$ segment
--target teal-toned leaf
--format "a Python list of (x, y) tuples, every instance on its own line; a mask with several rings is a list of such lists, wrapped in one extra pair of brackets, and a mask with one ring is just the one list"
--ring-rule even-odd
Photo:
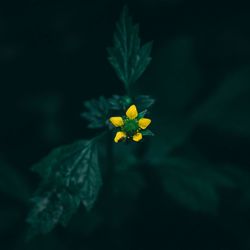
[(108, 59), (110, 63), (113, 67), (118, 77), (124, 84), (128, 90), (129, 85), (135, 82), (143, 73), (145, 71), (151, 60), (150, 54), (152, 49), (152, 41), (142, 46), (140, 41), (139, 34), (139, 27), (137, 24), (133, 24), (132, 18), (128, 15), (128, 10), (125, 6), (119, 20), (116, 25), (116, 30), (114, 34), (114, 45), (112, 48), (108, 48), (108, 52), (109, 56)]
[(142, 130), (141, 132), (143, 136), (154, 136), (154, 134), (151, 130), (147, 129), (146, 130)]
[(130, 97), (126, 96), (113, 95), (111, 98), (109, 98), (110, 109), (113, 110), (126, 110), (132, 103), (132, 99)]
[(147, 112), (147, 110), (143, 110), (145, 111), (140, 112), (138, 115), (137, 119), (143, 118), (145, 116)]
[(86, 111), (81, 114), (82, 117), (89, 121), (89, 123), (88, 127), (91, 128), (101, 128), (106, 126), (107, 124), (108, 115), (110, 107), (109, 108), (109, 103), (107, 99), (101, 96), (99, 99), (93, 99), (85, 102), (84, 105), (86, 109)]
[(135, 104), (139, 112), (143, 111), (151, 107), (155, 102), (155, 100), (151, 97), (147, 95), (140, 95), (134, 98), (129, 98), (131, 97), (125, 96), (114, 95), (109, 99), (110, 109), (113, 110), (126, 110), (130, 105)]
[(224, 79), (209, 98), (196, 111), (193, 117), (194, 122), (197, 124), (206, 124), (209, 126), (211, 126), (223, 131), (240, 136), (250, 138), (250, 118), (249, 111), (250, 81), (250, 67), (246, 66), (227, 75), (226, 75)]
[(165, 192), (178, 202), (190, 210), (207, 213), (216, 214), (219, 204), (220, 199), (220, 195), (219, 188), (232, 188), (236, 186), (232, 177), (221, 170), (217, 170), (205, 163), (198, 162), (194, 162), (186, 159), (172, 159), (167, 160), (166, 164), (158, 169), (160, 178), (163, 184)]
[(151, 97), (147, 95), (140, 95), (136, 97), (134, 101), (135, 105), (136, 105), (138, 110), (140, 111), (145, 110), (151, 107), (155, 102), (155, 100)]
[(63, 205), (62, 205), (60, 200), (59, 200), (57, 195), (58, 193), (56, 189), (55, 189), (51, 191), (38, 194), (32, 199), (33, 207), (28, 216), (27, 221), (30, 225), (30, 227), (28, 233), (28, 238), (30, 238), (38, 234), (42, 233), (44, 234), (50, 232), (60, 221), (60, 219), (64, 211)]
[(97, 198), (102, 182), (101, 174), (98, 162), (98, 157), (97, 146), (94, 139), (90, 141), (79, 141), (69, 145), (60, 147), (54, 150), (39, 163), (32, 168), (35, 172), (39, 173), (43, 179), (39, 189), (33, 199), (34, 206), (29, 215), (27, 221), (30, 225), (30, 235), (32, 236), (41, 233), (46, 233), (50, 231), (59, 223), (65, 226), (82, 201), (87, 210), (91, 209)]

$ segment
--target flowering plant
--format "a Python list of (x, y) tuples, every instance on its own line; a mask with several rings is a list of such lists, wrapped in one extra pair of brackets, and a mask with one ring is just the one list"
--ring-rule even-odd
[[(154, 99), (146, 95), (132, 96), (131, 85), (136, 82), (143, 73), (151, 61), (150, 55), (152, 47), (152, 42), (141, 45), (138, 25), (134, 25), (126, 7), (125, 7), (116, 26), (117, 28), (114, 34), (114, 47), (108, 48), (109, 60), (117, 75), (124, 85), (126, 92), (124, 96), (113, 95), (110, 99), (103, 97), (85, 102), (85, 111), (81, 116), (89, 121), (89, 128), (103, 128), (105, 132), (90, 140), (81, 140), (69, 145), (60, 147), (54, 150), (46, 157), (32, 168), (36, 172), (42, 177), (42, 181), (38, 190), (35, 194), (32, 200), (34, 205), (28, 217), (27, 221), (30, 225), (29, 238), (40, 233), (48, 233), (58, 224), (66, 225), (70, 219), (72, 215), (82, 203), (87, 210), (91, 210), (96, 201), (103, 183), (105, 188), (105, 179), (103, 182), (103, 171), (101, 170), (102, 164), (99, 164), (99, 153), (98, 146), (102, 144), (102, 137), (114, 132), (114, 142), (129, 141), (138, 142), (142, 140), (144, 136), (152, 136), (153, 134), (148, 128), (151, 122), (151, 119), (144, 117), (148, 112), (148, 108), (154, 103)], [(112, 158), (112, 145), (108, 144), (106, 153), (109, 169), (112, 170), (114, 164), (109, 162)], [(112, 177), (113, 171), (107, 171), (107, 180)], [(115, 111), (121, 114), (125, 111), (126, 116), (114, 116)]]

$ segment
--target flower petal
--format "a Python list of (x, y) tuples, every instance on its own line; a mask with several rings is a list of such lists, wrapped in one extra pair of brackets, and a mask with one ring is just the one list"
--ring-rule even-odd
[(109, 119), (112, 124), (116, 127), (119, 127), (124, 125), (124, 123), (122, 117), (112, 117)]
[(146, 129), (149, 125), (151, 123), (151, 119), (145, 118), (141, 118), (138, 123), (139, 127), (143, 129)]
[(133, 136), (133, 140), (136, 142), (139, 142), (142, 138), (142, 134), (140, 133), (138, 133)]
[(138, 112), (136, 106), (135, 105), (131, 105), (126, 112), (127, 117), (130, 119), (134, 119), (138, 116)]
[(126, 138), (126, 134), (123, 132), (119, 131), (118, 133), (117, 131), (115, 138), (114, 137), (114, 142), (118, 143), (121, 139)]

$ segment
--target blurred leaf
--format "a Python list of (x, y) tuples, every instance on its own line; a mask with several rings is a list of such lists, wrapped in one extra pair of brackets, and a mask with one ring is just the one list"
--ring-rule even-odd
[(118, 77), (124, 84), (127, 90), (130, 84), (134, 83), (143, 73), (149, 64), (151, 60), (150, 54), (152, 47), (152, 42), (146, 44), (141, 46), (140, 42), (139, 33), (139, 26), (133, 24), (132, 19), (128, 14), (128, 10), (125, 6), (119, 20), (116, 25), (116, 30), (114, 34), (114, 48), (108, 48), (108, 53), (109, 55), (108, 60), (115, 70)]
[(250, 67), (248, 66), (226, 76), (214, 93), (208, 98), (206, 102), (197, 109), (193, 117), (194, 123), (205, 123), (209, 125), (215, 126), (217, 128), (226, 130), (242, 136), (250, 136), (250, 118), (249, 111), (250, 81)]
[(161, 167), (157, 170), (160, 178), (163, 184), (164, 189), (166, 193), (173, 197), (174, 199), (187, 208), (194, 211), (205, 212), (215, 214), (217, 211), (219, 203), (220, 195), (218, 188), (222, 187), (227, 188), (231, 188), (236, 187), (233, 178), (229, 175), (222, 171), (218, 169), (212, 168), (208, 163), (204, 162), (194, 162), (190, 160), (182, 159), (177, 159), (171, 158), (167, 160), (165, 165)]
[[(203, 94), (206, 94), (207, 90), (203, 80), (199, 66), (196, 60), (196, 54), (194, 39), (190, 36), (183, 36), (178, 36), (164, 42), (161, 45), (154, 53), (154, 58), (158, 63), (151, 66), (146, 78), (139, 84), (138, 88), (144, 88), (146, 92), (151, 93), (157, 100), (154, 107), (154, 131), (161, 135), (156, 137), (149, 147), (154, 147), (154, 151), (158, 151), (158, 155), (154, 155), (154, 157), (160, 158), (159, 153), (163, 153), (171, 150), (181, 143), (189, 136), (193, 129), (193, 125), (190, 121), (193, 113), (200, 101)], [(155, 83), (157, 83), (157, 88)]]
[[(157, 105), (164, 107), (164, 115), (168, 117), (177, 118), (180, 116), (185, 116), (187, 111), (193, 107), (194, 99), (200, 96), (201, 91), (206, 91), (196, 59), (195, 54), (195, 46), (193, 38), (188, 36), (180, 36), (166, 42), (155, 52), (154, 57), (159, 63), (152, 65), (150, 72), (147, 74), (147, 78), (143, 82), (141, 87), (147, 87), (146, 91), (154, 96), (161, 97), (157, 99)], [(154, 84), (151, 83), (156, 83), (159, 88)]]
[(98, 195), (102, 182), (100, 170), (98, 162), (98, 154), (95, 139), (89, 141), (79, 141), (69, 145), (60, 147), (54, 150), (39, 163), (34, 166), (33, 170), (41, 175), (43, 181), (39, 189), (33, 199), (34, 206), (29, 215), (27, 220), (31, 227), (30, 236), (40, 233), (46, 233), (50, 231), (59, 223), (66, 225), (72, 215), (77, 209), (81, 201), (83, 203), (87, 210), (91, 209)]
[(80, 115), (84, 118), (89, 121), (89, 123), (88, 127), (91, 128), (98, 128), (105, 127), (107, 124), (108, 115), (109, 111), (109, 104), (108, 100), (101, 96), (99, 99), (93, 99), (85, 102), (84, 105), (87, 110), (83, 113)]
[(151, 97), (147, 95), (140, 95), (136, 97), (134, 101), (136, 106), (139, 111), (142, 111), (147, 109), (151, 107), (155, 102), (155, 100)]
[(151, 130), (147, 129), (146, 130), (142, 130), (141, 132), (143, 136), (154, 136), (154, 134)]
[(132, 103), (132, 99), (130, 97), (126, 96), (113, 95), (111, 98), (109, 98), (110, 109), (113, 110), (126, 110)]
[(140, 95), (136, 97), (131, 99), (130, 97), (126, 96), (113, 95), (109, 100), (111, 110), (126, 110), (131, 104), (135, 104), (139, 112), (149, 108), (155, 103), (155, 100), (149, 96), (147, 95)]

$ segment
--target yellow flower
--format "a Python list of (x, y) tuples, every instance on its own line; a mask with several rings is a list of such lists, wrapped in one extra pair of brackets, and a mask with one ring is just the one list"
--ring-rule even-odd
[(151, 121), (149, 118), (144, 118), (143, 115), (138, 114), (138, 113), (137, 109), (135, 105), (131, 105), (127, 110), (126, 112), (126, 116), (122, 117), (112, 117), (108, 120), (116, 127), (121, 129), (117, 132), (115, 136), (114, 140), (116, 143), (120, 141), (127, 139), (125, 138), (131, 139), (136, 142), (138, 142), (143, 139), (143, 134), (140, 130), (144, 130), (150, 125)]
[(145, 129), (148, 127), (151, 122), (151, 120), (147, 118), (141, 118), (138, 122), (140, 128)]
[(140, 141), (142, 138), (142, 134), (140, 133), (138, 133), (133, 136), (133, 140), (136, 142)]
[(111, 116), (110, 121), (115, 127), (120, 127), (124, 125), (124, 123), (122, 117), (112, 117)]
[(114, 140), (116, 143), (120, 141), (125, 138), (126, 138), (126, 134), (124, 132), (120, 131), (118, 132), (117, 132), (115, 137)]
[(126, 116), (130, 119), (135, 119), (138, 115), (137, 109), (135, 105), (131, 105), (126, 112)]

